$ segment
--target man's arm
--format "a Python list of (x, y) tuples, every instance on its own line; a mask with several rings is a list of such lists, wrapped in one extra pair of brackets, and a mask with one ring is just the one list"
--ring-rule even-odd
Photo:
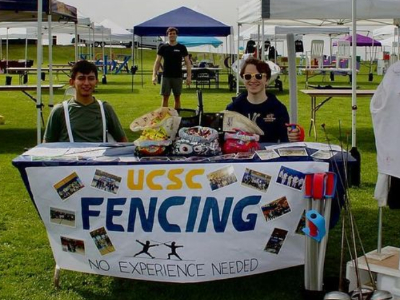
[(153, 67), (153, 76), (152, 81), (154, 85), (157, 83), (157, 74), (159, 69), (161, 65), (161, 63), (162, 55), (161, 57), (158, 53)]
[(186, 80), (186, 84), (189, 85), (191, 84), (191, 63), (189, 59), (189, 56), (188, 55), (184, 57), (185, 65), (186, 65), (187, 75)]
[(107, 128), (109, 132), (117, 142), (126, 142), (128, 141), (126, 135), (118, 118), (114, 110), (110, 104), (106, 102), (103, 103), (105, 109)]

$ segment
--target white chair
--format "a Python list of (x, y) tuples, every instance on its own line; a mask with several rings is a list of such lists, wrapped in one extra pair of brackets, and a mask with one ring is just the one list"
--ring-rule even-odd
[(336, 68), (341, 68), (340, 60), (347, 60), (347, 68), (350, 68), (351, 66), (351, 58), (350, 49), (351, 49), (349, 41), (338, 41), (337, 43), (336, 62)]
[(324, 56), (323, 52), (324, 48), (324, 40), (312, 40), (311, 43), (311, 51), (308, 51), (309, 55), (308, 53), (306, 63), (306, 68), (310, 68), (315, 67), (314, 61), (315, 62), (316, 60), (317, 64), (318, 69), (319, 68), (323, 68)]

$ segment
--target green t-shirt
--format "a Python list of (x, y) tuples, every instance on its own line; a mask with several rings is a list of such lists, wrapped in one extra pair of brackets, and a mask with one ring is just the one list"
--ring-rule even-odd
[[(68, 107), (71, 126), (74, 142), (103, 142), (103, 128), (100, 107), (97, 101), (85, 106), (77, 102), (73, 98), (68, 101)], [(69, 142), (69, 138), (65, 121), (64, 109), (62, 103), (56, 105), (51, 112), (48, 121), (44, 137), (47, 142)], [(116, 141), (120, 141), (125, 135), (121, 125), (112, 107), (107, 102), (103, 102), (106, 119), (107, 130), (113, 137)]]

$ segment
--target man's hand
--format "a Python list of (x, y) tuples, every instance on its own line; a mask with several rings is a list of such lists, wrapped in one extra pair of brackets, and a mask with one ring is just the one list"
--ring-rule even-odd
[(289, 142), (297, 142), (304, 141), (304, 129), (302, 129), (299, 125), (295, 124), (286, 124), (287, 128), (287, 131)]
[(157, 75), (153, 75), (152, 81), (154, 86), (155, 85), (157, 84)]
[(292, 129), (291, 127), (287, 127), (288, 135), (289, 142), (296, 142), (300, 141), (300, 130), (298, 128)]
[(191, 78), (192, 77), (188, 77), (187, 79), (186, 77), (186, 85), (189, 86), (190, 86), (192, 81)]

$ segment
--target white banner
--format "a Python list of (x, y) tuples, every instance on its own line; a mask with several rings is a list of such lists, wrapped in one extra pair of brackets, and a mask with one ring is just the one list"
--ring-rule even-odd
[(180, 164), (102, 165), (41, 167), (26, 167), (32, 194), (46, 228), (57, 265), (63, 269), (136, 279), (175, 282), (198, 282), (250, 275), (304, 264), (304, 236), (301, 231), (304, 221), (304, 211), (306, 204), (302, 187), (305, 173), (328, 172), (328, 164), (321, 162), (272, 162), (228, 163)]

